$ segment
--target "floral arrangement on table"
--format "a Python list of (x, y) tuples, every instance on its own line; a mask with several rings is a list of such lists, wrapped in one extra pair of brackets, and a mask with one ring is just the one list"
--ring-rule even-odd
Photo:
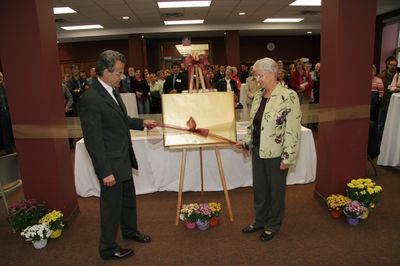
[(53, 210), (53, 211), (43, 216), (39, 221), (40, 224), (47, 224), (48, 226), (53, 232), (51, 236), (51, 238), (56, 238), (60, 236), (61, 234), (61, 230), (64, 226), (64, 224), (62, 220), (63, 214), (62, 212), (55, 210)]
[(354, 179), (347, 183), (346, 193), (349, 198), (363, 203), (366, 207), (370, 208), (374, 208), (376, 203), (379, 201), (382, 191), (382, 187), (378, 185), (369, 178), (364, 179), (359, 177), (358, 179)]
[(351, 218), (355, 218), (357, 219), (362, 217), (362, 216), (367, 210), (363, 203), (357, 202), (359, 201), (353, 200), (355, 201), (349, 201), (347, 202), (343, 211), (345, 215)]
[(181, 210), (180, 211), (180, 219), (183, 221), (192, 223), (196, 222), (197, 218), (197, 212), (196, 212), (199, 208), (199, 204), (195, 203), (192, 203), (188, 204), (184, 204)]
[(47, 208), (45, 204), (35, 199), (27, 199), (29, 200), (24, 200), (20, 202), (9, 207), (9, 219), (11, 224), (14, 231), (21, 231), (30, 226), (37, 224), (39, 220), (45, 213)]

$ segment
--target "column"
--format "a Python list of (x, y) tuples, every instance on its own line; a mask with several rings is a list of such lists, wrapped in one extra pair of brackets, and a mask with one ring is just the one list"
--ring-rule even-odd
[(25, 196), (27, 198), (35, 198), (46, 202), (50, 210), (55, 209), (62, 211), (67, 221), (71, 220), (79, 211), (74, 183), (74, 175), (67, 135), (67, 126), (63, 108), (63, 94), (61, 86), (61, 76), (59, 63), (52, 0), (1, 0), (0, 5), (0, 35), (3, 36), (0, 45), (0, 56), (2, 61), (14, 132)]
[(237, 68), (240, 64), (240, 40), (239, 31), (237, 30), (226, 31), (226, 55), (227, 65), (232, 66), (236, 66)]
[(374, 32), (376, 12), (376, 0), (367, 1), (359, 0), (351, 1), (322, 1), (321, 18), (321, 76), (320, 121), (318, 134), (317, 165), (317, 176), (315, 190), (315, 194), (317, 198), (323, 199), (333, 193), (344, 193), (347, 182), (352, 179), (365, 176), (367, 156), (367, 146), (369, 123), (369, 116), (370, 94), (374, 39)]

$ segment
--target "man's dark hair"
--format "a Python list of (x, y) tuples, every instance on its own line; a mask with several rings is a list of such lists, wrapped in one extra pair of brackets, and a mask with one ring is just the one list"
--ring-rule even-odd
[(174, 63), (173, 61), (171, 68), (175, 67), (173, 66), (177, 66), (181, 67), (181, 64), (179, 62), (175, 61)]
[(397, 63), (397, 60), (395, 56), (389, 56), (385, 61), (386, 64), (389, 64), (390, 61), (396, 61)]
[(125, 56), (121, 53), (116, 51), (110, 50), (106, 50), (99, 55), (96, 65), (96, 70), (97, 74), (101, 77), (106, 69), (110, 72), (112, 72), (115, 70), (115, 66), (117, 61), (120, 61), (125, 64), (126, 60)]

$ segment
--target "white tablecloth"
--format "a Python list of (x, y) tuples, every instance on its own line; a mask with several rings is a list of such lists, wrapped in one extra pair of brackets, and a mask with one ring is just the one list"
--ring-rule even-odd
[(380, 149), (380, 154), (378, 158), (377, 164), (385, 166), (392, 166), (398, 168), (400, 168), (400, 112), (400, 93), (393, 93), (391, 97), (382, 139)]
[(128, 115), (131, 117), (138, 117), (138, 111), (136, 99), (136, 95), (133, 93), (120, 93), (121, 97), (126, 107)]
[(240, 92), (240, 96), (239, 101), (243, 106), (247, 106), (246, 102), (247, 96), (247, 86), (244, 82), (242, 85), (241, 83)]
[[(134, 136), (132, 139), (133, 146), (139, 167), (139, 171), (133, 171), (133, 176), (136, 190), (136, 194), (142, 194), (160, 191), (178, 191), (182, 152), (181, 150), (172, 150), (163, 147), (162, 135), (158, 133), (132, 131)], [(287, 184), (301, 184), (314, 182), (316, 174), (316, 154), (313, 136), (311, 130), (303, 127), (302, 131), (300, 151), (297, 166), (289, 171), (287, 180)], [(232, 189), (240, 187), (252, 186), (251, 158), (244, 158), (241, 152), (230, 148), (220, 149), (224, 172), (228, 189)], [(95, 174), (91, 161), (84, 144), (83, 139), (76, 143), (75, 156), (75, 183), (77, 194), (82, 197), (99, 196), (100, 189), (98, 180)], [(218, 191), (222, 190), (215, 153), (213, 149), (203, 149), (204, 191)], [(201, 189), (200, 176), (200, 169), (199, 150), (195, 149), (187, 151), (187, 157), (186, 168), (183, 191), (198, 191)], [(238, 132), (243, 126), (243, 124), (238, 126)], [(242, 130), (238, 138), (242, 137), (243, 131)]]

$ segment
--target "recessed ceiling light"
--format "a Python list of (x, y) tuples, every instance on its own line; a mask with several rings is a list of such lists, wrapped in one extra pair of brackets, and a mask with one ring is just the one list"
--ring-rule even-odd
[(64, 14), (73, 13), (77, 13), (77, 12), (69, 7), (56, 7), (54, 8), (53, 9), (53, 13), (56, 14)]
[(211, 3), (211, 1), (172, 1), (168, 2), (157, 2), (159, 8), (178, 8), (197, 7), (209, 7)]
[(241, 12), (237, 14), (241, 15), (240, 16), (247, 14), (245, 12)]
[(104, 27), (98, 24), (94, 24), (96, 25), (85, 25), (71, 26), (67, 26), (61, 27), (62, 29), (67, 30), (77, 30), (94, 29), (100, 29)]
[(272, 23), (282, 23), (299, 22), (305, 19), (303, 18), (268, 18), (263, 21), (263, 22)]
[(293, 2), (289, 5), (292, 6), (321, 6), (321, 0), (297, 0)]
[(131, 17), (128, 16), (123, 16), (122, 19), (127, 20)]
[(170, 21), (164, 21), (164, 24), (167, 25), (178, 25), (195, 24), (203, 24), (204, 22), (204, 20), (172, 20)]
[(307, 34), (312, 34), (312, 31), (308, 31)]

